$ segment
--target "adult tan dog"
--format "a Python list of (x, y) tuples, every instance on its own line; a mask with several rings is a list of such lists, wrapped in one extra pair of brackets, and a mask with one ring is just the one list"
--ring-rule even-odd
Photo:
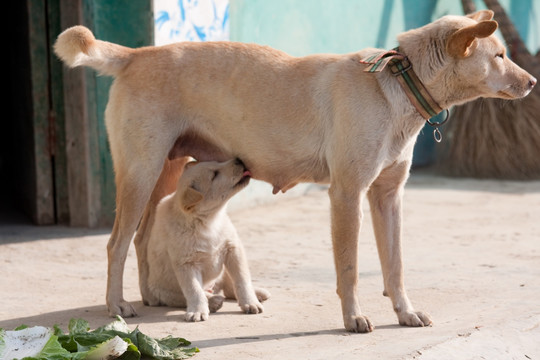
[[(250, 175), (240, 160), (231, 160), (223, 163), (211, 162), (188, 163), (179, 179), (176, 192), (164, 197), (157, 206), (154, 225), (147, 241), (147, 250), (148, 278), (146, 284), (147, 291), (143, 298), (144, 303), (151, 306), (165, 305), (170, 306), (187, 307), (185, 318), (188, 321), (200, 321), (207, 320), (210, 312), (215, 312), (222, 306), (224, 298), (219, 291), (223, 289), (226, 297), (236, 299), (243, 312), (255, 314), (263, 311), (262, 301), (268, 299), (270, 295), (266, 290), (253, 288), (245, 252), (234, 227), (226, 213), (225, 205), (232, 196), (247, 186)], [(213, 290), (210, 294), (207, 289)]]
[[(116, 177), (117, 195), (117, 213), (108, 248), (107, 304), (111, 315), (133, 316), (136, 311), (123, 299), (122, 282), (124, 264), (130, 241), (143, 214), (143, 219), (135, 240), (139, 261), (140, 279), (147, 277), (145, 234), (152, 223), (153, 209), (158, 199), (174, 190), (177, 178), (188, 155), (202, 161), (240, 158), (255, 177), (273, 184), (275, 192), (288, 189), (300, 182), (330, 183), (331, 214), (333, 249), (337, 275), (337, 292), (340, 298), (345, 329), (354, 332), (372, 332), (373, 324), (361, 313), (358, 297), (358, 237), (362, 215), (361, 200), (368, 194), (384, 281), (384, 294), (390, 297), (401, 325), (422, 326), (431, 324), (430, 316), (413, 308), (404, 288), (401, 248), (401, 213), (402, 193), (409, 171), (415, 139), (425, 122), (419, 109), (412, 104), (396, 77), (384, 70), (377, 74), (367, 73), (361, 60), (375, 56), (381, 50), (367, 49), (353, 54), (337, 55), (322, 54), (296, 58), (268, 47), (235, 43), (182, 43), (159, 47), (132, 49), (97, 40), (87, 28), (76, 26), (59, 35), (54, 51), (70, 66), (88, 66), (115, 77), (105, 115)], [(431, 100), (443, 109), (480, 97), (519, 98), (527, 95), (537, 81), (505, 56), (505, 46), (493, 35), (497, 27), (492, 11), (482, 11), (469, 16), (446, 16), (428, 25), (398, 35), (399, 53), (408, 58)]]

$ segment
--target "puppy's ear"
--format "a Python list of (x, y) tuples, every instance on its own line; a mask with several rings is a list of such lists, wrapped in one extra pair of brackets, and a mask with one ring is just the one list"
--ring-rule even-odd
[(192, 211), (195, 205), (196, 205), (203, 200), (204, 196), (198, 191), (191, 187), (188, 187), (183, 193), (181, 198), (182, 204), (183, 209), (187, 212), (188, 212)]
[(463, 58), (471, 55), (475, 45), (475, 40), (478, 38), (484, 38), (488, 37), (496, 31), (498, 27), (498, 22), (490, 20), (486, 20), (478, 23), (458, 30), (449, 37), (446, 48), (449, 55), (458, 58)]
[(492, 20), (494, 16), (494, 12), (491, 10), (482, 10), (466, 15), (466, 16), (472, 19), (479, 21)]

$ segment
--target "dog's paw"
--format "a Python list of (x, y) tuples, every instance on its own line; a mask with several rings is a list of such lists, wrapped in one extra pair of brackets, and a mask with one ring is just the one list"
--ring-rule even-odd
[(409, 312), (404, 312), (398, 313), (399, 324), (403, 326), (419, 327), (430, 326), (432, 325), (432, 321), (429, 315), (421, 311), (411, 311)]
[(129, 302), (123, 300), (119, 302), (108, 306), (109, 314), (112, 317), (119, 315), (125, 318), (138, 316), (134, 308)]
[(239, 304), (243, 312), (247, 314), (258, 314), (263, 312), (263, 306), (258, 301), (250, 304)]
[(208, 298), (208, 304), (210, 312), (210, 313), (214, 313), (218, 311), (223, 305), (223, 304), (225, 297), (221, 295), (214, 295)]
[(258, 302), (263, 302), (269, 299), (271, 296), (270, 292), (263, 288), (256, 288), (254, 289), (258, 300), (260, 301)]
[(347, 331), (357, 333), (366, 333), (374, 331), (374, 327), (370, 320), (364, 315), (359, 315), (357, 316), (352, 316), (344, 318), (344, 324)]
[(208, 312), (196, 312), (187, 311), (185, 315), (185, 321), (190, 322), (195, 322), (204, 321), (208, 320), (209, 314)]

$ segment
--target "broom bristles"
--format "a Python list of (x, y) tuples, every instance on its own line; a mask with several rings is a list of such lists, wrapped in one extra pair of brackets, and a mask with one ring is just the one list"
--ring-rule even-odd
[(448, 140), (440, 153), (438, 165), (439, 171), (447, 175), (483, 178), (491, 178), (520, 180), (540, 178), (540, 92), (536, 90), (523, 100), (510, 101), (495, 99), (481, 99), (465, 105), (454, 108), (451, 121), (446, 129)]

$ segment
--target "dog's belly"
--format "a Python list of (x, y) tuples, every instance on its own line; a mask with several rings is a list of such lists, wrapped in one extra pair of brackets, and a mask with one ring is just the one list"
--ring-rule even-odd
[(267, 150), (268, 146), (264, 138), (258, 143), (259, 147), (249, 148), (236, 139), (232, 139), (228, 141), (221, 141), (222, 145), (217, 145), (217, 141), (190, 130), (179, 136), (169, 152), (168, 156), (171, 160), (178, 157), (190, 156), (199, 161), (225, 161), (235, 157), (243, 161), (253, 178), (265, 181), (273, 185), (274, 189), (274, 194), (280, 191), (285, 192), (299, 183), (307, 182), (324, 183), (329, 183), (329, 173), (327, 163), (319, 157), (304, 153), (300, 156), (294, 156), (295, 151), (284, 152)]

